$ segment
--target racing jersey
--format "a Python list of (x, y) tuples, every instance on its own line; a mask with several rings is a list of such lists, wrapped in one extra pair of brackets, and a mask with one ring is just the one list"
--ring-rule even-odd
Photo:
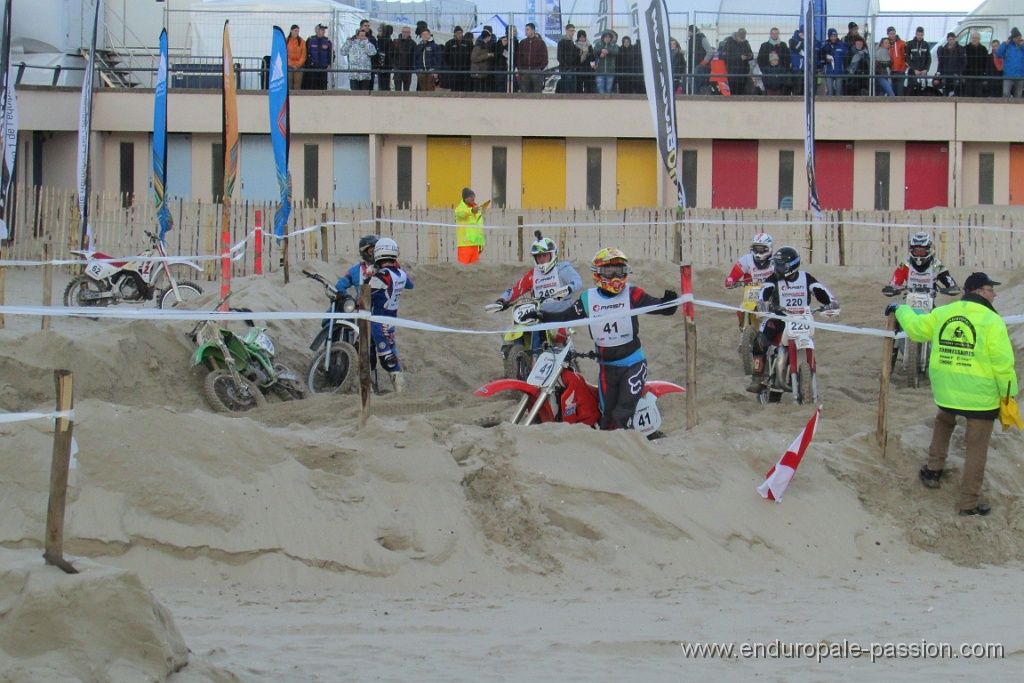
[[(351, 267), (338, 281), (336, 285), (336, 290), (341, 294), (352, 296), (358, 299), (358, 289), (372, 273), (372, 268), (367, 264), (361, 262)], [(349, 289), (354, 289), (356, 294), (350, 294)]]
[(401, 295), (404, 290), (413, 288), (414, 284), (406, 272), (396, 264), (380, 268), (369, 277), (368, 282), (371, 288), (371, 314), (393, 317), (397, 317)]
[(934, 257), (924, 271), (920, 271), (912, 265), (910, 259), (904, 260), (896, 269), (889, 283), (890, 286), (904, 287), (908, 289), (923, 289), (931, 291), (939, 287), (946, 288), (957, 287), (956, 282), (945, 266)]
[(518, 282), (507, 290), (500, 296), (499, 300), (509, 303), (529, 294), (536, 298), (541, 299), (540, 310), (546, 312), (564, 311), (572, 306), (573, 300), (568, 297), (561, 299), (550, 298), (555, 291), (564, 286), (570, 286), (570, 294), (582, 290), (582, 281), (577, 271), (568, 261), (561, 261), (548, 273), (543, 273), (541, 269), (536, 266), (525, 274)]
[(739, 259), (733, 267), (725, 281), (725, 288), (731, 287), (737, 283), (745, 284), (759, 284), (765, 281), (774, 271), (773, 266), (770, 260), (764, 268), (758, 267), (753, 257), (753, 253), (747, 253)]
[(829, 290), (812, 276), (804, 271), (798, 271), (795, 277), (790, 280), (774, 274), (766, 279), (761, 294), (762, 300), (768, 304), (790, 310), (802, 308), (810, 308), (812, 295), (823, 305), (834, 303), (839, 303)]

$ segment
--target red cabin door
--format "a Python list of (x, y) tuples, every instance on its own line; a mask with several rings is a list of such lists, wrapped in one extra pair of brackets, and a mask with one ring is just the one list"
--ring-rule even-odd
[(948, 144), (928, 142), (906, 142), (905, 181), (905, 200), (904, 209), (909, 210), (922, 210), (948, 206), (948, 177), (949, 161)]
[(854, 192), (854, 147), (853, 142), (815, 141), (815, 179), (821, 208), (827, 210), (853, 210)]
[(712, 208), (757, 208), (758, 142), (754, 140), (714, 140), (713, 145), (712, 178)]

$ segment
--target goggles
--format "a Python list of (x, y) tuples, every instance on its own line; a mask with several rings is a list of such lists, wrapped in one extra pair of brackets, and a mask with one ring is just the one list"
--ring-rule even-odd
[(930, 247), (919, 246), (915, 246), (910, 248), (910, 254), (915, 257), (926, 257), (930, 255), (931, 251)]
[(751, 252), (761, 255), (765, 255), (770, 253), (770, 248), (766, 245), (759, 244), (751, 246)]
[(604, 278), (611, 279), (624, 278), (629, 274), (630, 270), (628, 265), (624, 264), (608, 264), (597, 267), (596, 273)]

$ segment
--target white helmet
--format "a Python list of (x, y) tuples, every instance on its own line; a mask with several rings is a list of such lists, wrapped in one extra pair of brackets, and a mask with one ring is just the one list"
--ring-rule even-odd
[(914, 234), (909, 241), (909, 251), (911, 260), (914, 265), (920, 268), (927, 266), (931, 261), (934, 254), (934, 244), (932, 238), (928, 233), (922, 231)]
[(771, 235), (762, 232), (755, 235), (752, 239), (750, 245), (751, 252), (756, 265), (761, 268), (767, 267), (771, 260), (773, 253), (773, 239)]
[(375, 243), (373, 254), (375, 264), (385, 260), (397, 260), (399, 253), (399, 248), (396, 242), (390, 238), (381, 238)]
[[(534, 232), (537, 239), (531, 246), (531, 254), (536, 264), (541, 270), (545, 274), (551, 271), (557, 264), (558, 249), (554, 241), (541, 235), (540, 230)], [(538, 256), (545, 254), (549, 254), (550, 258), (544, 263), (536, 263)]]

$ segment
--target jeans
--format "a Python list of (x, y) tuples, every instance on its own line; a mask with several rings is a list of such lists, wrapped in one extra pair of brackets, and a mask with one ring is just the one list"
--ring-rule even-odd
[(597, 91), (599, 93), (611, 93), (614, 82), (614, 75), (607, 75), (597, 74), (595, 76)]
[(560, 78), (558, 88), (558, 93), (569, 94), (575, 94), (577, 91), (576, 75), (574, 74), (566, 72), (562, 72)]
[(877, 90), (883, 91), (880, 93), (876, 91), (875, 95), (883, 94), (886, 96), (894, 96), (894, 93), (891, 82), (887, 76), (876, 76)]
[(1024, 94), (1024, 79), (1010, 78), (1004, 78), (1003, 83), (1003, 96), (1019, 98)]
[(828, 75), (825, 77), (826, 91), (826, 95), (833, 96), (842, 96), (844, 87), (843, 86), (844, 80), (842, 76), (838, 75)]

